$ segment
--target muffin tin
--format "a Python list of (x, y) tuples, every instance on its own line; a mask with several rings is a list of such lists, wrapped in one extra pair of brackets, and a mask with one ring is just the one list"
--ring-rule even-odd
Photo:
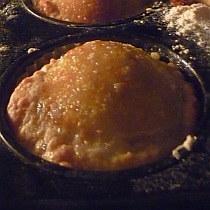
[[(31, 6), (27, 7), (29, 1), (14, 0), (10, 1), (3, 0), (0, 4), (0, 28), (1, 32), (0, 39), (0, 69), (1, 77), (0, 84), (1, 124), (0, 167), (1, 188), (0, 193), (0, 205), (12, 205), (14, 200), (20, 206), (25, 205), (29, 208), (41, 207), (58, 208), (66, 209), (72, 207), (94, 207), (121, 208), (125, 206), (131, 209), (142, 207), (146, 209), (168, 205), (173, 209), (176, 202), (180, 202), (183, 207), (197, 203), (201, 206), (205, 204), (210, 196), (210, 144), (208, 126), (209, 128), (209, 112), (210, 70), (209, 55), (194, 43), (168, 32), (163, 22), (159, 21), (162, 10), (171, 6), (167, 3), (158, 1), (144, 13), (129, 19), (108, 24), (94, 25), (68, 24), (59, 21), (49, 20), (31, 12)], [(77, 171), (59, 167), (39, 159), (28, 153), (18, 146), (10, 133), (5, 117), (5, 109), (9, 95), (12, 91), (18, 78), (25, 72), (25, 66), (29, 66), (45, 52), (50, 51), (55, 47), (69, 43), (83, 42), (95, 39), (115, 40), (123, 42), (127, 42), (144, 49), (149, 53), (154, 51), (160, 54), (162, 60), (175, 62), (183, 71), (187, 79), (194, 84), (201, 105), (200, 110), (201, 114), (196, 133), (198, 139), (192, 151), (180, 150), (182, 160), (177, 160), (171, 156), (154, 164), (136, 169), (106, 173), (86, 171)], [(179, 44), (190, 50), (190, 54), (180, 54), (179, 50), (174, 51), (171, 47)]]

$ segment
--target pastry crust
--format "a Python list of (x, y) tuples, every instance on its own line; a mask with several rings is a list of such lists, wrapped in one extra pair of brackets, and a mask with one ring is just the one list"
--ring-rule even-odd
[(173, 149), (181, 143), (188, 134), (192, 132), (195, 125), (196, 113), (196, 101), (192, 87), (184, 78), (177, 67), (172, 66), (152, 58), (143, 51), (130, 45), (116, 42), (96, 40), (89, 42), (70, 50), (58, 60), (51, 59), (50, 63), (44, 66), (41, 70), (37, 71), (30, 77), (24, 78), (14, 91), (8, 105), (8, 117), (18, 141), (31, 152), (49, 161), (68, 167), (73, 168), (99, 170), (114, 170), (131, 168), (154, 162), (169, 155)]
[(35, 9), (46, 16), (56, 19), (64, 21), (79, 23), (99, 23), (115, 21), (134, 16), (139, 14), (145, 11), (146, 6), (149, 6), (154, 0), (114, 0), (110, 1), (104, 0), (32, 0)]

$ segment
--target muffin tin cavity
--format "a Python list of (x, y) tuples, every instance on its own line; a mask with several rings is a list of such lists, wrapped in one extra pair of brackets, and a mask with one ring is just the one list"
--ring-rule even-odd
[[(90, 0), (86, 1), (73, 1), (55, 2), (48, 0), (22, 0), (23, 4), (27, 11), (36, 17), (42, 20), (50, 23), (55, 24), (61, 25), (69, 27), (78, 26), (87, 26), (91, 27), (100, 26), (111, 26), (116, 25), (125, 24), (139, 18), (139, 17), (145, 13), (147, 9), (153, 7), (151, 6), (156, 5), (161, 1), (149, 0), (142, 0), (140, 1), (136, 0), (128, 1), (126, 0), (123, 2), (116, 0), (112, 2), (102, 1), (94, 1)], [(64, 3), (67, 6), (63, 6)]]
[[(7, 120), (6, 110), (9, 99), (14, 89), (21, 80), (26, 77), (32, 75), (34, 71), (39, 69), (44, 65), (49, 62), (50, 58), (59, 58), (62, 54), (71, 49), (88, 41), (95, 40), (103, 40), (116, 41), (124, 43), (128, 43), (136, 47), (144, 50), (149, 54), (154, 55), (155, 54), (159, 56), (161, 60), (168, 63), (171, 62), (179, 67), (185, 77), (186, 81), (190, 82), (194, 87), (196, 96), (199, 102), (199, 106), (198, 111), (199, 115), (196, 129), (194, 134), (196, 137), (198, 144), (204, 137), (204, 132), (205, 118), (207, 110), (206, 101), (206, 92), (202, 80), (198, 75), (193, 67), (172, 51), (155, 40), (144, 36), (134, 36), (125, 34), (124, 36), (102, 36), (98, 35), (93, 38), (87, 37), (84, 35), (78, 35), (74, 37), (66, 36), (54, 40), (50, 40), (49, 43), (40, 44), (39, 49), (29, 49), (29, 54), (24, 55), (18, 59), (8, 68), (6, 70), (2, 76), (0, 89), (1, 103), (1, 136), (4, 142), (11, 151), (26, 163), (45, 172), (53, 174), (67, 175), (69, 177), (88, 179), (92, 180), (97, 179), (101, 180), (118, 179), (127, 179), (134, 178), (137, 176), (144, 176), (164, 169), (165, 168), (169, 167), (178, 162), (173, 155), (156, 163), (132, 169), (109, 172), (91, 171), (68, 169), (48, 162), (31, 154), (19, 145), (12, 133)], [(180, 147), (182, 148), (178, 151), (180, 155), (179, 160), (186, 156), (189, 152), (185, 147)]]

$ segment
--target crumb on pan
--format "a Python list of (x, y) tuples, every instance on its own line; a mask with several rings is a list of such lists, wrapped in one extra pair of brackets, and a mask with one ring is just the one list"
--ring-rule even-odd
[(38, 48), (29, 48), (27, 52), (29, 54), (38, 50)]
[(186, 149), (187, 151), (191, 151), (192, 149), (192, 148), (197, 140), (197, 137), (195, 136), (188, 135), (182, 145), (180, 145), (177, 147), (172, 151), (172, 155), (177, 159), (178, 159), (178, 160), (182, 158), (180, 152), (181, 150)]

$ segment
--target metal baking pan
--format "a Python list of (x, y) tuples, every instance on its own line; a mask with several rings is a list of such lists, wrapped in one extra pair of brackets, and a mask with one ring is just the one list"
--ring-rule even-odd
[[(134, 176), (130, 176), (131, 171), (127, 172), (123, 178), (117, 174), (107, 176), (111, 181), (106, 179), (97, 181), (93, 181), (93, 179), (80, 179), (83, 173), (75, 174), (76, 178), (68, 177), (64, 178), (59, 174), (49, 175), (49, 171), (40, 169), (32, 166), (28, 160), (23, 160), (22, 156), (14, 155), (11, 141), (6, 146), (4, 141), (0, 147), (0, 208), (28, 207), (27, 209), (45, 208), (50, 209), (89, 208), (120, 209), (124, 208), (135, 209), (157, 209), (165, 207), (169, 209), (177, 209), (196, 208), (200, 209), (210, 206), (208, 200), (210, 197), (210, 142), (208, 129), (210, 116), (209, 111), (210, 71), (209, 56), (201, 49), (193, 43), (183, 39), (175, 35), (168, 34), (164, 25), (158, 21), (158, 17), (161, 7), (167, 7), (166, 3), (156, 3), (152, 9), (134, 18), (109, 26), (83, 26), (58, 24), (38, 17), (28, 10), (21, 0), (4, 1), (0, 2), (0, 65), (1, 83), (5, 83), (5, 78), (18, 76), (19, 72), (11, 72), (18, 68), (26, 61), (35, 58), (41, 52), (49, 47), (61, 42), (65, 43), (77, 41), (82, 37), (83, 41), (101, 38), (106, 39), (111, 37), (115, 40), (122, 33), (121, 41), (130, 40), (134, 44), (138, 44), (149, 52), (152, 51), (158, 51), (163, 60), (170, 59), (186, 71), (189, 79), (193, 81), (198, 89), (198, 96), (202, 103), (203, 116), (199, 131), (199, 143), (192, 152), (183, 154), (182, 159), (178, 161), (170, 157), (160, 163), (142, 169)], [(178, 43), (177, 42), (190, 49), (190, 54), (181, 55), (177, 52), (172, 50), (172, 46)], [(35, 49), (34, 53), (28, 53), (30, 49)], [(3, 120), (0, 125), (5, 128)], [(95, 178), (100, 174), (94, 174)], [(9, 144), (10, 150), (6, 149)]]

